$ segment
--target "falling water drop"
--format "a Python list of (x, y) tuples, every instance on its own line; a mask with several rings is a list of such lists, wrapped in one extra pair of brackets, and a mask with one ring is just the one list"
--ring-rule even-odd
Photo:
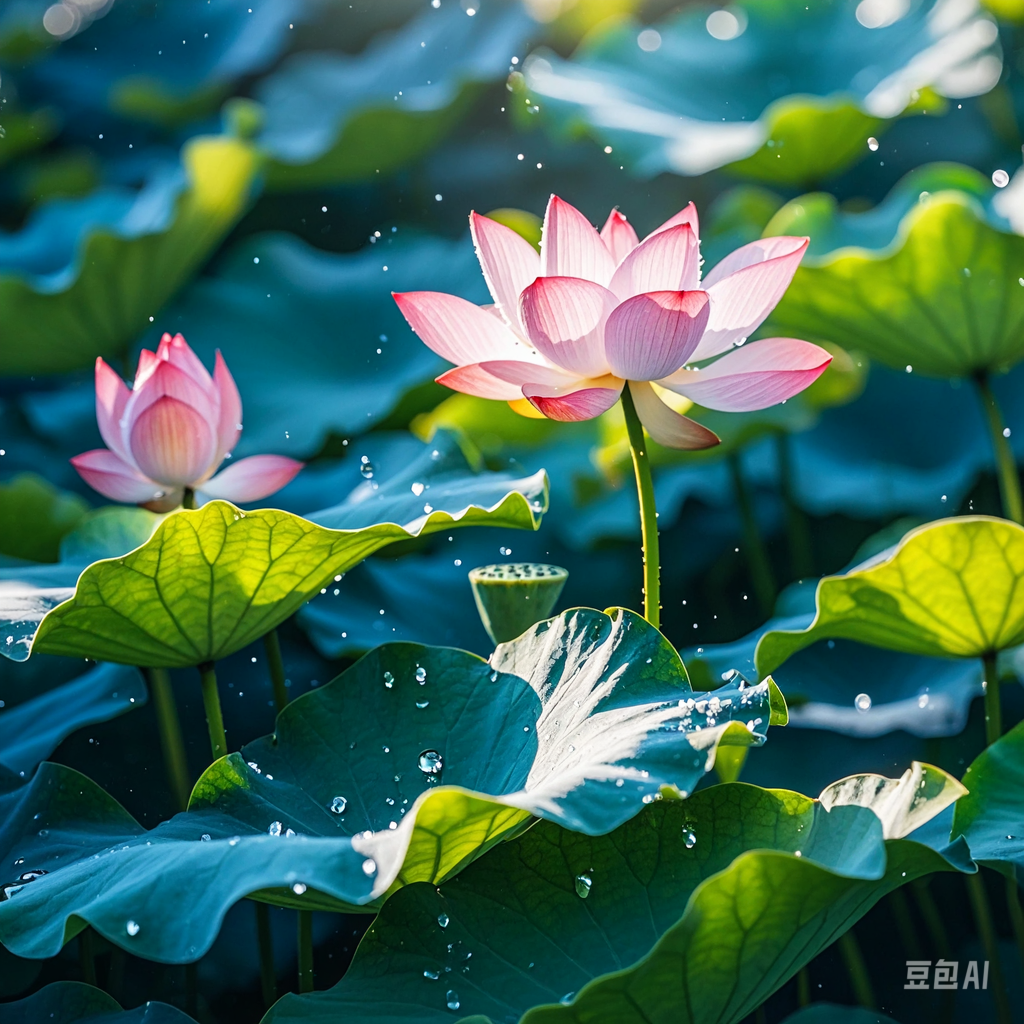
[(997, 169), (991, 176), (993, 184), (999, 188), (1003, 188), (1010, 182), (1010, 176), (1004, 169)]
[(870, 151), (875, 152), (879, 149), (879, 141), (874, 137), (869, 137), (867, 140), (867, 144)]
[(360, 460), (360, 473), (364, 479), (371, 479), (374, 475), (375, 470), (373, 465), (367, 456), (362, 456)]

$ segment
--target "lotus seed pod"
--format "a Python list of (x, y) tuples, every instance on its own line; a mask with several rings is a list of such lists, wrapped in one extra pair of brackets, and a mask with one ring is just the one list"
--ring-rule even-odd
[(519, 636), (537, 622), (550, 616), (568, 577), (568, 571), (558, 566), (534, 563), (507, 563), (474, 568), (468, 575), (482, 623), (495, 644), (506, 642)]

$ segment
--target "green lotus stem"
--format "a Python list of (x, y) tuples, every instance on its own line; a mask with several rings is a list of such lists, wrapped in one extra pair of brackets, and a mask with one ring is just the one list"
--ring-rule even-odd
[(97, 978), (95, 960), (95, 946), (92, 928), (88, 926), (79, 933), (79, 951), (80, 969), (83, 982), (93, 986), (97, 986)]
[[(943, 959), (951, 960), (951, 947), (943, 919), (929, 888), (929, 879), (925, 877), (914, 881), (910, 887), (915, 897), (915, 901), (930, 935), (935, 952)], [(942, 992), (937, 1024), (952, 1024), (955, 1007), (955, 994), (953, 990), (946, 990)]]
[(196, 509), (195, 498), (195, 493), (193, 488), (188, 487), (184, 488), (182, 502), (182, 508), (192, 510)]
[(289, 701), (285, 680), (285, 673), (278, 634), (276, 628), (263, 635), (264, 648), (268, 660), (269, 670), (272, 683), (276, 711), (279, 715)]
[(214, 664), (211, 660), (198, 666), (201, 678), (201, 684), (211, 746), (212, 758), (216, 760), (227, 754), (227, 744)]
[(990, 745), (998, 740), (1002, 734), (1000, 686), (995, 653), (990, 653), (983, 656), (983, 665), (985, 685), (984, 703), (986, 736), (986, 746)]
[(993, 922), (980, 867), (978, 872), (973, 875), (966, 876), (966, 882), (978, 932), (990, 964), (990, 987), (998, 1024), (1012, 1024), (1012, 1018), (1009, 999), (1003, 974), (998, 941)]
[(1022, 499), (1019, 476), (999, 405), (989, 383), (987, 374), (981, 373), (974, 378), (984, 408), (996, 456), (1001, 499), (1004, 515), (1018, 524), (1024, 524), (1024, 503)]
[(773, 611), (777, 590), (766, 548), (758, 527), (753, 505), (743, 476), (738, 453), (731, 453), (727, 459), (732, 478), (737, 504), (740, 513), (748, 564), (760, 610), (765, 617), (769, 617)]
[(155, 708), (167, 775), (177, 809), (186, 810), (192, 787), (182, 733), (174, 695), (168, 671), (164, 668), (151, 668), (148, 673), (153, 702)]
[(304, 993), (313, 992), (314, 986), (312, 919), (312, 911), (298, 911), (298, 970), (299, 992)]
[(623, 389), (621, 398), (637, 486), (641, 521), (644, 577), (644, 617), (654, 628), (660, 628), (660, 559), (657, 516), (654, 487), (644, 432), (627, 383)]
[(909, 959), (918, 960), (924, 959), (923, 948), (912, 917), (908, 900), (902, 889), (895, 889), (889, 895), (889, 901), (901, 943)]
[(1024, 909), (1022, 909), (1016, 877), (1006, 877), (1005, 881), (1007, 905), (1021, 962), (1022, 974), (1024, 974)]
[(809, 524), (806, 514), (796, 501), (793, 484), (793, 472), (791, 452), (791, 441), (788, 434), (778, 433), (775, 438), (780, 487), (780, 491), (786, 508), (787, 533), (792, 572), (795, 579), (801, 579), (814, 575), (813, 552)]
[(810, 975), (808, 967), (806, 965), (800, 969), (797, 975), (797, 996), (798, 1006), (802, 1008), (810, 1005), (811, 1001)]
[(185, 1012), (194, 1019), (198, 1017), (198, 974), (197, 963), (193, 962), (185, 964)]
[(277, 999), (276, 973), (274, 961), (269, 905), (257, 901), (255, 904), (262, 994), (265, 1007), (269, 1009)]
[(860, 1005), (871, 1010), (876, 1009), (875, 997), (868, 969), (858, 942), (851, 929), (839, 937), (838, 944), (850, 978), (855, 997)]

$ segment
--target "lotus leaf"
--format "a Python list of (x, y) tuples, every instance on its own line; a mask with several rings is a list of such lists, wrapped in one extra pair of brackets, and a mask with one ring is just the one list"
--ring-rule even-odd
[(919, 103), (934, 113), (944, 105), (935, 92), (952, 96), (985, 92), (997, 83), (1001, 65), (996, 24), (971, 4), (947, 18), (944, 4), (930, 0), (912, 6), (896, 22), (868, 29), (856, 16), (857, 0), (833, 0), (809, 5), (799, 0), (744, 5), (738, 17), (727, 7), (728, 23), (712, 34), (709, 6), (690, 7), (649, 28), (628, 19), (587, 40), (570, 61), (543, 50), (532, 55), (525, 68), (525, 89), (550, 125), (561, 134), (586, 133), (613, 147), (615, 164), (626, 163), (634, 173), (650, 179), (665, 171), (694, 176), (722, 166), (770, 182), (797, 184), (819, 181), (846, 168), (867, 152), (866, 138), (881, 134), (888, 122)]
[(471, 103), (480, 84), (502, 79), (508, 73), (510, 56), (525, 44), (536, 24), (518, 4), (487, 4), (471, 15), (453, 3), (423, 13), (395, 33), (372, 41), (364, 52), (355, 56), (309, 52), (292, 56), (256, 92), (266, 111), (266, 126), (258, 142), (269, 153), (268, 181), (269, 187), (307, 187), (319, 184), (364, 180), (390, 173), (423, 153), (451, 128)]
[(229, 137), (195, 136), (184, 145), (180, 166), (159, 165), (140, 192), (107, 186), (82, 199), (57, 199), (35, 210), (23, 230), (0, 237), (0, 301), (7, 312), (0, 327), (0, 375), (52, 373), (90, 367), (97, 356), (120, 359), (161, 306), (196, 269), (230, 229), (246, 207), (257, 169), (257, 156), (249, 144)]
[[(301, 996), (286, 995), (265, 1018), (266, 1024), (303, 1021), (465, 1022), (690, 1022), (736, 1024), (892, 889), (925, 873), (957, 867), (973, 871), (961, 845), (945, 856), (902, 836), (952, 802), (964, 789), (938, 769), (917, 764), (900, 781), (865, 775), (830, 786), (818, 801), (790, 792), (730, 783), (703, 790), (684, 802), (662, 801), (604, 837), (569, 834), (545, 821), (474, 864), (439, 889), (423, 884), (409, 886), (390, 899), (364, 938), (344, 979), (330, 991)], [(914, 810), (905, 802), (915, 791), (926, 794)]]
[(53, 983), (25, 998), (5, 1005), (5, 1020), (10, 1024), (35, 1024), (43, 1020), (57, 1024), (152, 1024), (194, 1024), (193, 1019), (169, 1004), (151, 1001), (130, 1010), (125, 1010), (106, 992), (80, 982), (62, 981)]
[(1024, 885), (1024, 761), (1024, 723), (1020, 723), (991, 745), (970, 765), (964, 775), (964, 783), (970, 791), (955, 808), (951, 835), (965, 837), (975, 860), (999, 871)]
[(832, 198), (820, 193), (796, 199), (779, 211), (766, 228), (766, 233), (809, 234), (812, 244), (790, 287), (771, 317), (772, 330), (807, 338), (825, 338), (842, 345), (849, 345), (890, 366), (936, 377), (961, 378), (980, 373), (1004, 372), (1023, 357), (1024, 287), (1020, 283), (1020, 267), (1024, 259), (1024, 239), (1008, 229), (1019, 202), (1018, 193), (998, 193), (975, 172), (950, 164), (916, 170), (896, 186), (880, 207), (861, 213), (841, 213)]
[[(689, 792), (713, 765), (718, 746), (761, 744), (769, 724), (785, 723), (785, 705), (773, 683), (723, 687), (708, 695), (691, 691), (679, 656), (661, 635), (632, 612), (578, 609), (539, 624), (515, 641), (499, 646), (488, 662), (460, 650), (398, 643), (378, 647), (331, 683), (290, 703), (279, 716), (276, 733), (214, 763), (197, 783), (188, 810), (148, 832), (88, 779), (46, 762), (29, 783), (9, 787), (0, 835), (0, 862), (48, 873), (25, 883), (13, 869), (0, 910), (0, 940), (17, 955), (50, 956), (87, 921), (110, 940), (148, 958), (169, 962), (195, 959), (210, 947), (227, 907), (246, 894), (299, 908), (359, 909), (401, 885), (427, 880), (437, 884), (538, 816), (588, 834), (608, 833), (655, 799)], [(177, 910), (187, 897), (190, 914)]]
[(60, 540), (80, 522), (88, 507), (84, 501), (76, 495), (59, 491), (43, 478), (32, 474), (21, 474), (5, 484), (0, 484), (0, 554), (38, 562), (50, 562), (58, 560)]
[(845, 575), (826, 577), (817, 584), (815, 620), (804, 630), (770, 630), (758, 642), (755, 658), (758, 674), (769, 674), (796, 652), (823, 638), (846, 639), (907, 653), (937, 657), (979, 658), (1024, 643), (1024, 528), (1008, 521), (981, 516), (968, 516), (931, 523), (909, 533), (894, 550), (878, 556)]
[(0, 713), (0, 764), (22, 776), (28, 774), (55, 750), (61, 741), (81, 727), (105, 721), (146, 703), (149, 694), (140, 673), (135, 669), (124, 666), (104, 664), (93, 668), (77, 678)]

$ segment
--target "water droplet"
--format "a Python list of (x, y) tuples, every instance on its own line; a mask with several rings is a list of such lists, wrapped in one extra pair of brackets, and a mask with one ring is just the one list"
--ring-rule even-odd
[(371, 479), (374, 475), (375, 470), (373, 465), (367, 456), (362, 456), (360, 460), (360, 473), (364, 479)]
[(1002, 433), (1005, 438), (1009, 438), (1011, 435), (1011, 427), (1004, 427)]
[(576, 994), (574, 990), (570, 992), (565, 994), (560, 1000), (560, 1004), (567, 1005), (572, 1002)]
[(589, 895), (593, 884), (592, 879), (589, 875), (584, 874), (580, 874), (575, 877), (575, 890), (578, 896), (582, 899), (586, 899)]
[(279, 821), (274, 821), (269, 826), (266, 833), (271, 836), (278, 836), (282, 835), (283, 827), (283, 823)]
[(418, 766), (421, 772), (427, 775), (436, 775), (440, 774), (443, 768), (443, 759), (441, 754), (437, 750), (427, 749), (420, 753), (418, 760)]
[(46, 838), (49, 834), (49, 830), (44, 828), (38, 831), (39, 837)]
[(339, 795), (334, 797), (331, 802), (330, 807), (331, 812), (337, 815), (341, 815), (344, 814), (347, 806), (347, 798)]
[(450, 919), (447, 914), (442, 912), (437, 918), (439, 926), (443, 929), (447, 928)]
[(928, 704), (930, 699), (928, 694), (921, 694), (918, 699), (918, 707), (924, 709)]
[(453, 990), (448, 990), (446, 995), (447, 1003), (447, 1007), (452, 1010), (456, 1010), (460, 1008), (461, 1003), (458, 994)]
[(424, 484), (420, 482), (415, 482), (411, 484), (411, 490), (414, 495), (418, 497), (422, 494), (425, 488)]
[(879, 149), (879, 141), (874, 137), (869, 137), (867, 140), (867, 144), (870, 151), (875, 152)]
[(293, 892), (297, 895), (303, 895), (307, 890), (307, 886), (303, 883), (297, 882), (292, 885)]
[(431, 980), (438, 980), (440, 975), (438, 971), (424, 970), (423, 974), (424, 978)]
[(418, 666), (415, 673), (415, 677), (418, 683), (424, 684), (426, 680), (426, 671), (424, 667)]
[(140, 932), (140, 925), (133, 920), (128, 920), (125, 927), (128, 935), (134, 937)]
[(861, 712), (867, 712), (872, 707), (872, 698), (866, 693), (861, 693), (856, 696), (854, 703), (857, 710)]
[(362, 868), (363, 872), (368, 876), (375, 874), (377, 870), (377, 866), (375, 862), (372, 858), (368, 858), (363, 861)]
[(389, 672), (384, 672), (384, 685), (390, 690), (395, 684), (395, 677)]
[(205, 833), (200, 836), (200, 840), (205, 842), (212, 841), (211, 835)]
[(697, 833), (693, 831), (693, 826), (688, 821), (683, 827), (683, 844), (688, 850), (692, 850), (697, 844)]
[(420, 702), (416, 702), (416, 707), (419, 709), (423, 709), (429, 706), (429, 701), (422, 701)]
[(1010, 178), (1008, 173), (1002, 169), (996, 169), (992, 175), (992, 181), (995, 186), (999, 188), (1005, 187), (1009, 182)]

